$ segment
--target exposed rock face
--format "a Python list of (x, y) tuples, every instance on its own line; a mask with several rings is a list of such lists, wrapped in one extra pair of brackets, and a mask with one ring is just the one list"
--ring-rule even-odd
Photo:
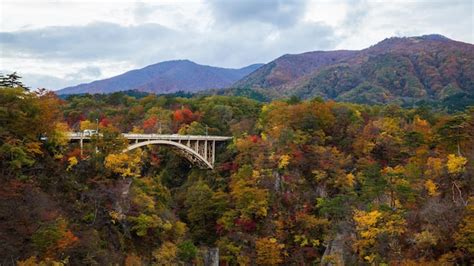
[(219, 264), (219, 248), (207, 248), (209, 249), (205, 250), (204, 257), (204, 265), (209, 266), (218, 266)]
[(340, 233), (336, 235), (336, 236), (329, 244), (326, 249), (322, 257), (321, 261), (321, 265), (332, 266), (344, 265), (344, 239), (343, 234)]

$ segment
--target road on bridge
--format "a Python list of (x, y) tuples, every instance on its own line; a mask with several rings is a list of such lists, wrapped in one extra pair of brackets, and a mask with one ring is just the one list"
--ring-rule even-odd
[[(145, 134), (123, 133), (122, 136), (130, 141), (130, 145), (122, 152), (127, 152), (136, 148), (149, 145), (168, 145), (175, 148), (183, 156), (193, 164), (201, 168), (213, 169), (215, 161), (215, 148), (216, 142), (229, 140), (233, 137), (223, 136), (197, 135), (162, 134)], [(71, 132), (67, 134), (71, 141), (75, 140), (79, 140), (82, 155), (84, 141), (92, 138), (97, 135), (101, 137), (101, 134), (92, 134), (80, 132)]]

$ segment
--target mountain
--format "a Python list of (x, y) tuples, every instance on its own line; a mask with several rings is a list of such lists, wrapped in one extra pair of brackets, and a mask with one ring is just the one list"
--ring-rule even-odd
[(85, 84), (65, 88), (57, 91), (57, 94), (104, 93), (109, 93), (118, 91), (135, 90), (156, 93), (170, 93), (178, 91), (194, 92), (212, 88), (222, 88), (227, 87), (236, 81), (259, 68), (263, 64), (256, 64), (238, 69), (221, 68), (209, 66), (200, 65), (188, 60), (173, 60), (151, 65), (141, 69), (130, 71), (114, 77)]
[(383, 103), (392, 102), (407, 103), (419, 101), (441, 101), (455, 95), (468, 95), (474, 102), (474, 45), (452, 40), (440, 35), (434, 34), (414, 37), (395, 37), (386, 39), (366, 49), (354, 51), (341, 50), (337, 51), (320, 51), (291, 55), (284, 55), (261, 67), (235, 83), (231, 87), (252, 89), (271, 97), (286, 97), (294, 95), (304, 99), (311, 98), (318, 96), (323, 98), (362, 103)]

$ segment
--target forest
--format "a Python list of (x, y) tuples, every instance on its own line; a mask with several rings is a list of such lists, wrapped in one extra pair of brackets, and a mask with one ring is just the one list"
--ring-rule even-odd
[[(325, 101), (318, 97), (304, 101), (294, 98), (262, 102), (238, 96), (201, 95), (190, 97), (162, 96), (119, 92), (105, 95), (73, 95), (61, 100), (54, 92), (43, 90), (30, 91), (19, 83), (1, 82), (0, 95), (0, 265), (204, 265), (207, 252), (218, 247), (220, 265), (441, 265), (470, 265), (474, 257), (474, 106), (454, 113), (448, 113), (425, 106), (409, 109), (394, 105), (370, 105)], [(232, 136), (233, 140), (218, 145), (214, 170), (197, 169), (169, 148), (155, 145), (125, 153), (121, 152), (128, 141), (121, 136), (122, 132)], [(86, 144), (82, 156), (77, 143), (68, 142), (66, 132), (98, 128), (101, 134)]]

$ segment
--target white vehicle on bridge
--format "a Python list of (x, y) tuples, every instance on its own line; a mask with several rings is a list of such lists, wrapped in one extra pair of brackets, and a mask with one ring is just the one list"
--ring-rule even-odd
[(98, 131), (97, 130), (87, 129), (83, 131), (83, 135), (86, 136), (90, 136), (97, 135), (98, 133)]

